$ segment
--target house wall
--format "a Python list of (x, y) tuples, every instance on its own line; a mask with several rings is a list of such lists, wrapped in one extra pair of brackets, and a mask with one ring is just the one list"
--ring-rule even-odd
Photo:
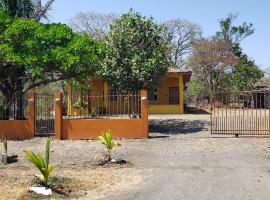
[[(158, 88), (157, 92), (158, 96), (158, 100), (156, 101), (150, 101), (149, 104), (150, 105), (149, 112), (151, 114), (183, 114), (184, 112), (184, 83), (183, 74), (178, 75), (180, 76), (168, 76), (162, 80)], [(172, 87), (178, 87), (179, 89), (179, 105), (170, 105), (169, 102), (169, 88)]]
[[(149, 114), (184, 114), (184, 75), (180, 73), (181, 74), (176, 74), (169, 74), (164, 78), (161, 81), (157, 91), (158, 95), (158, 100), (149, 102), (150, 107), (149, 108)], [(119, 108), (122, 111), (132, 111), (133, 108), (127, 105), (123, 105), (123, 99), (117, 99), (117, 101), (112, 101), (95, 98), (91, 101), (91, 107), (94, 111), (97, 107), (102, 106), (109, 107), (112, 112), (119, 112)], [(110, 92), (111, 86), (105, 83), (100, 79), (92, 79), (93, 87), (90, 94), (95, 95), (102, 94), (103, 90)], [(169, 87), (179, 87), (179, 105), (169, 105)], [(68, 103), (69, 107), (70, 113), (74, 114), (75, 111), (72, 107), (71, 103)], [(67, 93), (70, 97), (71, 92)], [(109, 95), (106, 92), (105, 95)], [(123, 107), (119, 107), (120, 104)], [(87, 110), (84, 111), (87, 113)]]

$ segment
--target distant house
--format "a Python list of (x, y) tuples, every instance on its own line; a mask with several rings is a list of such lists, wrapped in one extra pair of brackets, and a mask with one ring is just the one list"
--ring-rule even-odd
[[(148, 91), (149, 109), (149, 114), (184, 114), (184, 89), (185, 85), (190, 79), (191, 75), (191, 71), (189, 70), (170, 68), (167, 74), (161, 79), (158, 87), (154, 90)], [(68, 87), (68, 113), (73, 112), (73, 108), (75, 104), (79, 99), (82, 105), (85, 101), (85, 106), (84, 111), (89, 113), (94, 110), (101, 106), (106, 110), (106, 107), (112, 109), (119, 109), (120, 101), (124, 101), (116, 94), (117, 92), (108, 83), (100, 78), (91, 78), (91, 80), (93, 87), (89, 90), (84, 91), (83, 94), (75, 88), (70, 85)], [(96, 94), (103, 94), (103, 98), (97, 98)], [(125, 107), (120, 109), (126, 109)], [(107, 97), (109, 98), (104, 98), (104, 96)]]

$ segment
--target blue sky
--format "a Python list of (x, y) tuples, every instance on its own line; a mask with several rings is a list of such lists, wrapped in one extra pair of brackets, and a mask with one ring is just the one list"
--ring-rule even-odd
[(239, 12), (238, 22), (240, 23), (245, 21), (253, 23), (256, 30), (254, 34), (243, 41), (242, 46), (243, 49), (250, 57), (255, 59), (257, 64), (263, 68), (270, 67), (270, 1), (266, 0), (196, 0), (56, 0), (51, 13), (51, 22), (61, 22), (65, 23), (78, 12), (83, 11), (94, 11), (104, 13), (116, 13), (120, 14), (127, 11), (131, 8), (145, 15), (154, 17), (159, 23), (174, 18), (183, 18), (200, 24), (203, 30), (205, 36), (212, 36), (218, 29), (218, 19), (226, 17), (229, 12)]

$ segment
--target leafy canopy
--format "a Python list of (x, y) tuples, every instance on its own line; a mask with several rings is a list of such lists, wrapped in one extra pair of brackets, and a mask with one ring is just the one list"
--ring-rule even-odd
[(103, 45), (90, 38), (88, 35), (74, 33), (70, 28), (63, 24), (43, 24), (33, 20), (16, 18), (14, 19), (2, 12), (0, 12), (0, 85), (0, 91), (5, 95), (11, 94), (19, 91), (24, 92), (41, 85), (66, 79), (75, 78), (82, 80), (86, 77), (94, 75), (101, 63), (100, 62), (103, 52)]
[(108, 34), (106, 42), (107, 50), (103, 71), (101, 75), (106, 80), (115, 88), (119, 90), (127, 90), (131, 91), (138, 90), (145, 88), (155, 87), (157, 85), (159, 78), (166, 73), (171, 63), (169, 58), (170, 48), (169, 40), (170, 38), (169, 34), (164, 26), (154, 23), (153, 19), (142, 16), (138, 13), (131, 11), (128, 14), (124, 14), (111, 25), (111, 29)]
[(239, 62), (233, 70), (231, 76), (232, 77), (231, 80), (232, 84), (240, 91), (245, 91), (253, 89), (258, 81), (264, 76), (263, 72), (258, 67), (255, 63), (254, 61), (249, 60), (245, 57), (242, 57)]

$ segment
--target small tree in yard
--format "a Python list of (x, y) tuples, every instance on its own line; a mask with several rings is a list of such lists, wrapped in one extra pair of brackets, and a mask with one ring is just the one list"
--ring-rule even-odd
[(28, 158), (31, 163), (39, 170), (42, 175), (41, 180), (45, 187), (49, 187), (48, 183), (51, 172), (52, 174), (53, 167), (50, 163), (49, 165), (50, 147), (51, 140), (52, 139), (48, 138), (46, 143), (45, 156), (44, 158), (41, 153), (37, 154), (37, 155), (30, 151), (26, 150), (24, 151)]
[[(24, 93), (36, 87), (58, 81), (72, 78), (76, 78), (82, 80), (86, 77), (94, 75), (98, 68), (101, 64), (100, 60), (102, 56), (102, 44), (95, 41), (85, 34), (80, 35), (72, 32), (70, 28), (62, 24), (43, 24), (33, 20), (16, 18), (12, 18), (0, 11), (0, 92), (4, 97), (4, 101), (7, 102), (6, 109), (8, 115), (8, 108), (14, 96), (22, 97)], [(22, 116), (22, 107), (17, 110), (19, 112), (18, 116)], [(17, 104), (22, 106), (22, 103)]]
[(169, 56), (170, 53), (169, 34), (164, 26), (154, 23), (153, 19), (141, 16), (140, 14), (130, 11), (129, 13), (125, 14), (113, 24), (111, 25), (111, 29), (108, 34), (106, 42), (107, 48), (107, 52), (103, 69), (101, 74), (104, 79), (111, 83), (113, 87), (119, 90), (136, 91), (145, 88), (155, 87), (160, 79), (167, 71), (171, 63)]
[(113, 148), (117, 146), (121, 146), (121, 144), (115, 141), (113, 141), (112, 137), (112, 133), (109, 129), (109, 131), (103, 133), (102, 131), (102, 135), (98, 137), (98, 141), (99, 139), (102, 143), (102, 144), (106, 146), (108, 152), (107, 155), (107, 162), (110, 162), (111, 160), (111, 152)]

